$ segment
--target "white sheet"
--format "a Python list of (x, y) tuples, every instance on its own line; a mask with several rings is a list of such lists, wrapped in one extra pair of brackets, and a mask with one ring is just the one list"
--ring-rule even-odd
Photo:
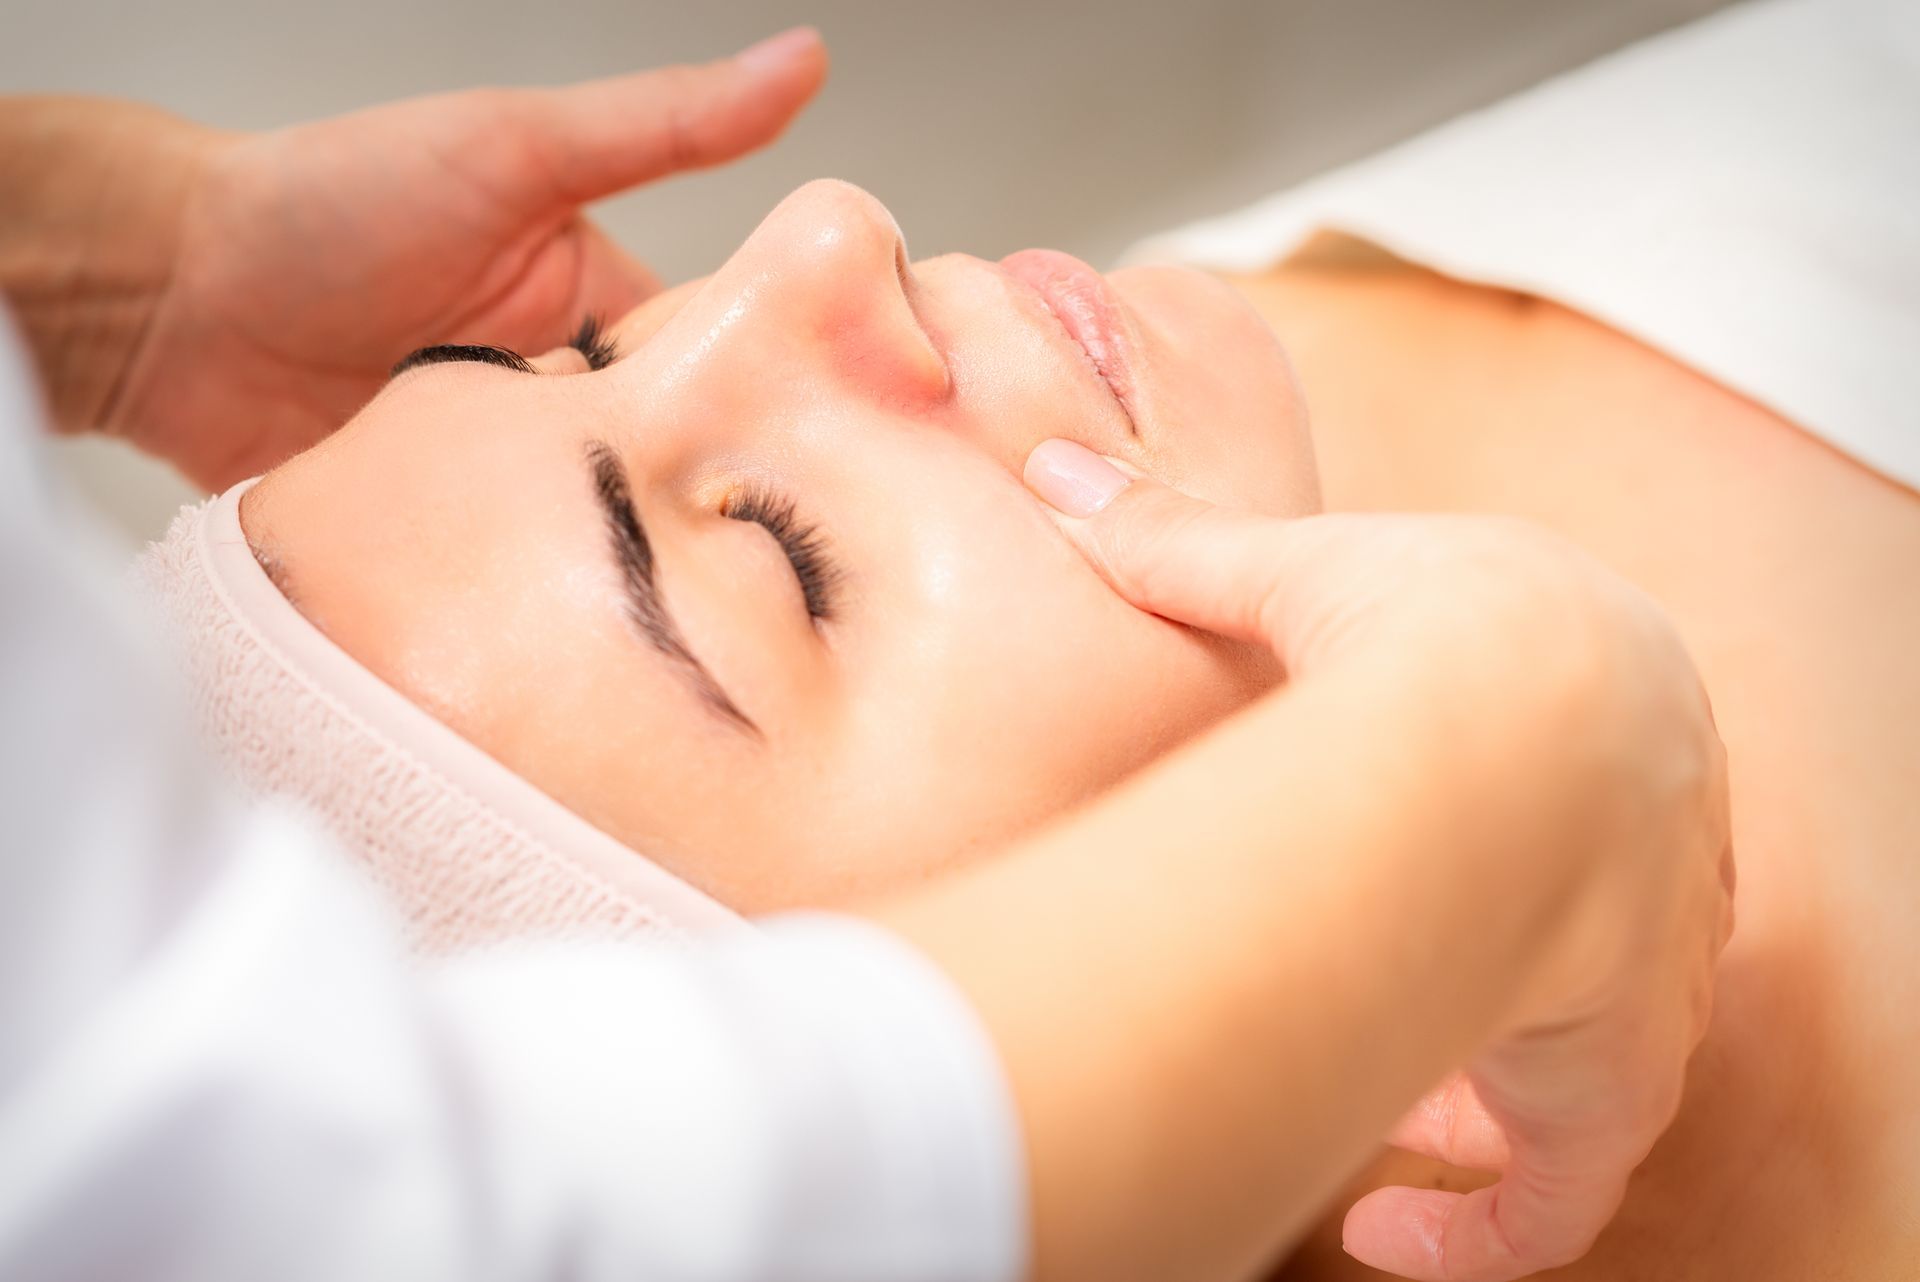
[(1130, 250), (1128, 261), (1180, 261), (1238, 273), (1260, 270), (1290, 256), (1318, 230), (1344, 232), (1452, 277), (1539, 294), (1595, 317), (1763, 404), (1885, 475), (1920, 489), (1920, 0), (1757, 0), (1645, 42), (1366, 160), (1234, 213), (1154, 237)]

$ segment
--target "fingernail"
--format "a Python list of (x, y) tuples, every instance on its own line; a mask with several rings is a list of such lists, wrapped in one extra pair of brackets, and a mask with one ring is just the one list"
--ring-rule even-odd
[(1044, 500), (1067, 515), (1082, 518), (1092, 516), (1108, 505), (1131, 481), (1125, 474), (1094, 452), (1074, 442), (1062, 439), (1051, 439), (1041, 443), (1029, 455), (1023, 471), (1024, 482)]
[(817, 41), (818, 34), (813, 27), (801, 26), (782, 32), (752, 45), (737, 55), (737, 61), (751, 70), (763, 71), (787, 62), (799, 51)]

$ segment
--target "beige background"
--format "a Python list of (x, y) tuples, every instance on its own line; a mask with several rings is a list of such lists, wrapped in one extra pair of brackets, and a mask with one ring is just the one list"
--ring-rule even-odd
[[(893, 207), (917, 256), (956, 248), (996, 256), (1030, 244), (1055, 245), (1101, 263), (1143, 232), (1243, 202), (1719, 6), (1726, 0), (1015, 0), (734, 0), (730, 3), (652, 0), (339, 0), (299, 3), (214, 0), (9, 0), (0, 50), (0, 89), (96, 92), (143, 98), (225, 127), (264, 128), (406, 94), (485, 83), (545, 83), (721, 54), (792, 22), (813, 22), (826, 34), (836, 65), (826, 92), (777, 149), (725, 171), (683, 178), (607, 203), (599, 216), (670, 281), (701, 273), (725, 256), (779, 197), (803, 180), (828, 174), (862, 183)], [(63, 445), (61, 457), (82, 487), (130, 538), (155, 534), (190, 491), (163, 467), (103, 441)]]

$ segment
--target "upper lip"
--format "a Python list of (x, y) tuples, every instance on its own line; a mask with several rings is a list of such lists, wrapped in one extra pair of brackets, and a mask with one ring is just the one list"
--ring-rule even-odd
[(1005, 257), (999, 265), (1003, 273), (1035, 292), (1109, 389), (1136, 437), (1140, 432), (1133, 399), (1131, 351), (1122, 308), (1102, 275), (1084, 262), (1060, 251), (1030, 248)]

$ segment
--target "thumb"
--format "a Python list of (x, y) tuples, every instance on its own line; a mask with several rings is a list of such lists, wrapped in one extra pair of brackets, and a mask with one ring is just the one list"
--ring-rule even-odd
[(1116, 591), (1133, 605), (1173, 620), (1239, 640), (1266, 643), (1292, 668), (1291, 653), (1305, 634), (1295, 620), (1309, 606), (1320, 577), (1315, 549), (1325, 544), (1317, 518), (1282, 519), (1214, 505), (1130, 473), (1077, 443), (1055, 438), (1041, 443), (1028, 457), (1024, 471), (1025, 484), (1056, 510), (1058, 526)]
[(539, 169), (552, 177), (554, 199), (579, 205), (676, 172), (717, 165), (772, 142), (819, 89), (827, 73), (827, 51), (817, 30), (799, 26), (761, 42), (732, 57), (701, 65), (674, 66), (549, 89), (506, 91), (509, 126), (540, 161)]

